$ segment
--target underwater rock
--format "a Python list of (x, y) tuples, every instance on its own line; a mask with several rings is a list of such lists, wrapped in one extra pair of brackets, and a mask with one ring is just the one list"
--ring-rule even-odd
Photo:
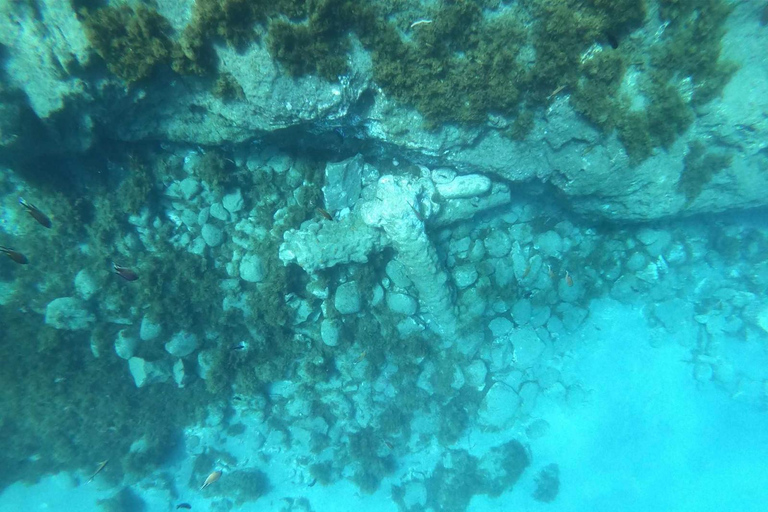
[(74, 282), (76, 292), (82, 299), (87, 301), (95, 294), (99, 287), (91, 272), (85, 269), (83, 269), (76, 274)]
[(337, 212), (345, 208), (352, 208), (359, 197), (362, 189), (362, 174), (365, 163), (362, 154), (357, 155), (342, 162), (328, 163), (325, 168), (325, 183), (322, 189), (324, 200), (325, 209), (332, 213)]
[(417, 300), (410, 296), (402, 293), (395, 293), (387, 292), (386, 297), (387, 305), (392, 312), (409, 316), (414, 315), (417, 309)]
[(559, 466), (553, 463), (546, 466), (536, 475), (535, 480), (536, 487), (533, 492), (533, 498), (539, 501), (547, 503), (554, 501), (558, 494), (559, 490)]
[(408, 278), (406, 268), (401, 262), (396, 259), (391, 259), (387, 264), (385, 270), (386, 274), (395, 286), (405, 289), (412, 285), (410, 278)]
[(141, 322), (139, 335), (142, 341), (148, 341), (152, 340), (156, 338), (161, 334), (162, 330), (162, 326), (159, 324), (152, 321), (148, 315), (144, 315)]
[(484, 241), (485, 248), (489, 256), (495, 258), (501, 258), (505, 256), (510, 252), (512, 245), (509, 237), (505, 231), (498, 229), (489, 232)]
[(510, 334), (510, 340), (514, 347), (515, 360), (516, 360), (515, 366), (522, 369), (528, 368), (534, 365), (538, 360), (546, 347), (534, 330), (527, 327), (523, 327)]
[(337, 346), (339, 343), (340, 331), (340, 327), (337, 321), (326, 318), (321, 323), (321, 338), (325, 345), (333, 347)]
[(404, 485), (402, 498), (404, 506), (406, 510), (422, 510), (427, 502), (427, 489), (424, 483), (419, 481), (410, 481)]
[(132, 336), (126, 328), (119, 331), (114, 344), (115, 351), (120, 358), (127, 360), (134, 356), (136, 349), (138, 345), (138, 341), (135, 336)]
[(209, 208), (209, 212), (210, 216), (218, 220), (225, 222), (229, 222), (230, 218), (230, 213), (226, 210), (221, 202), (213, 202)]
[(199, 341), (197, 335), (185, 331), (181, 331), (174, 334), (171, 339), (165, 345), (165, 350), (172, 355), (176, 357), (181, 358), (188, 356), (197, 349)]
[[(419, 205), (417, 199), (422, 194), (432, 194), (432, 181), (424, 178), (412, 182), (410, 178), (387, 175), (380, 178), (376, 186), (376, 198), (364, 204), (360, 211), (365, 223), (382, 229), (391, 243), (398, 252), (397, 259), (406, 266), (409, 277), (414, 284), (418, 292), (419, 301), (434, 318), (432, 326), (447, 342), (451, 343), (456, 334), (457, 318), (453, 292), (449, 283), (449, 279), (435, 248), (426, 232), (423, 220), (425, 212), (419, 213), (414, 205)], [(387, 302), (392, 308), (391, 300), (388, 295)]]
[(563, 239), (556, 231), (548, 231), (539, 235), (535, 238), (534, 247), (539, 249), (544, 256), (554, 258), (560, 259), (563, 248)]
[(337, 289), (334, 298), (334, 305), (337, 311), (342, 314), (350, 314), (359, 313), (361, 306), (361, 298), (359, 289), (356, 281), (350, 281), (340, 285)]
[(485, 362), (479, 359), (474, 359), (463, 371), (466, 384), (476, 389), (481, 390), (485, 388), (487, 374), (488, 372)]
[(239, 274), (242, 279), (246, 281), (255, 283), (263, 281), (265, 274), (264, 266), (262, 260), (257, 254), (245, 254), (240, 262), (239, 270)]
[(319, 222), (314, 220), (305, 222), (300, 229), (294, 229), (286, 231), (283, 236), (284, 240), (280, 247), (279, 256), (284, 264), (295, 263), (302, 267), (306, 272), (312, 273), (320, 269), (333, 267), (338, 264), (354, 263), (367, 263), (369, 253), (381, 250), (384, 246), (381, 233), (361, 223), (350, 216), (340, 221), (334, 222)]
[(177, 384), (177, 387), (182, 388), (191, 380), (191, 376), (186, 370), (184, 362), (182, 359), (178, 359), (174, 364), (172, 368), (173, 381)]
[(442, 183), (436, 182), (435, 187), (442, 197), (446, 199), (469, 198), (486, 194), (491, 190), (492, 182), (488, 177), (477, 174), (470, 174), (457, 176), (450, 181)]
[(81, 330), (88, 329), (95, 323), (96, 319), (94, 315), (88, 311), (86, 304), (80, 299), (73, 297), (62, 297), (53, 300), (46, 306), (45, 323), (57, 329), (68, 330)]
[(514, 330), (514, 325), (508, 318), (504, 317), (495, 317), (489, 322), (488, 326), (495, 339), (509, 334)]
[(502, 429), (511, 425), (516, 417), (521, 400), (518, 394), (509, 386), (505, 384), (497, 382), (492, 385), (486, 394), (482, 401), (478, 411), (478, 424), (493, 429)]
[(222, 229), (210, 223), (208, 223), (203, 226), (201, 231), (201, 235), (206, 244), (211, 247), (215, 247), (219, 245), (223, 242), (224, 238), (224, 233)]
[(454, 269), (453, 275), (454, 281), (458, 289), (465, 289), (474, 284), (478, 278), (478, 274), (475, 265), (466, 264), (468, 265), (462, 265)]
[(165, 361), (150, 362), (138, 357), (133, 357), (128, 360), (129, 370), (134, 379), (136, 387), (139, 388), (149, 384), (167, 382), (171, 377), (171, 373)]
[(227, 210), (230, 214), (234, 214), (240, 211), (244, 206), (244, 202), (240, 188), (234, 192), (229, 194), (224, 195), (222, 199), (222, 204), (223, 208)]
[(199, 181), (191, 177), (187, 177), (179, 183), (179, 187), (183, 198), (189, 201), (192, 199), (200, 192), (201, 188)]

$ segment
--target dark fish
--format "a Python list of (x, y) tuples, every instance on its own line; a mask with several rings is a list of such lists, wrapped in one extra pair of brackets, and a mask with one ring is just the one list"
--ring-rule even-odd
[(107, 459), (100, 463), (99, 464), (96, 470), (92, 476), (91, 476), (87, 482), (88, 483), (89, 483), (94, 480), (95, 477), (105, 468), (109, 461), (109, 459)]
[(333, 220), (333, 216), (326, 210), (322, 208), (318, 207), (317, 206), (316, 211), (316, 212), (326, 219), (331, 221)]
[(425, 219), (423, 215), (420, 210), (417, 210), (417, 209), (414, 205), (407, 201), (406, 202), (414, 213), (419, 221), (423, 223)]
[(615, 33), (610, 32), (606, 32), (605, 35), (606, 39), (610, 45), (613, 49), (617, 49), (619, 46), (619, 40)]
[(52, 223), (49, 217), (42, 212), (35, 206), (29, 203), (21, 197), (19, 197), (19, 204), (26, 209), (26, 210), (38, 223), (47, 228), (51, 228)]
[(21, 253), (10, 248), (0, 246), (0, 253), (7, 255), (10, 259), (19, 264), (23, 265), (28, 263), (28, 259)]
[(308, 487), (313, 487), (316, 483), (316, 479), (313, 478), (308, 484)]
[(113, 266), (115, 273), (127, 281), (136, 281), (139, 277), (137, 273), (131, 269), (126, 267), (120, 266), (113, 262)]
[(176, 506), (176, 509), (190, 509), (192, 508), (190, 504), (188, 503), (181, 503)]
[(237, 351), (246, 349), (247, 347), (247, 345), (243, 343), (239, 343), (241, 344), (236, 344), (231, 347), (231, 350), (237, 350)]

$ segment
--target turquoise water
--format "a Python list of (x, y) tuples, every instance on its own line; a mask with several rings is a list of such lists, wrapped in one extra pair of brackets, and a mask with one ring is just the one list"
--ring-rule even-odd
[(764, 5), (718, 1), (578, 2), (511, 1), (403, 2), (292, 1), (100, 2), (39, 0), (0, 4), (0, 394), (0, 510), (209, 511), (681, 511), (764, 510), (768, 451), (768, 229), (765, 143), (766, 81)]

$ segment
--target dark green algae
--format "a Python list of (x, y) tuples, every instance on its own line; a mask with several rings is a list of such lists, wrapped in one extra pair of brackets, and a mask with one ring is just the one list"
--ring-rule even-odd
[[(694, 108), (718, 96), (736, 68), (720, 59), (720, 43), (731, 7), (723, 0), (660, 0), (660, 18), (667, 26), (658, 43), (648, 48), (634, 42), (650, 13), (644, 0), (526, 0), (521, 2), (444, 0), (426, 9), (414, 1), (361, 2), (354, 0), (201, 0), (195, 3), (190, 23), (180, 34), (168, 35), (168, 24), (151, 7), (107, 7), (81, 11), (90, 41), (114, 74), (130, 83), (147, 78), (161, 64), (169, 65), (179, 74), (216, 75), (216, 59), (212, 44), (219, 41), (240, 49), (253, 42), (262, 41), (286, 72), (296, 77), (313, 73), (331, 81), (348, 72), (349, 37), (353, 32), (372, 56), (374, 80), (392, 97), (419, 110), (429, 129), (446, 123), (483, 124), (491, 114), (509, 120), (502, 133), (522, 140), (531, 126), (532, 113), (554, 101), (556, 90), (570, 95), (573, 106), (605, 133), (616, 132), (633, 162), (645, 160), (657, 147), (667, 148), (694, 120)], [(645, 107), (633, 109), (630, 97), (619, 88), (629, 68), (640, 70), (639, 89)], [(229, 98), (238, 98), (240, 87), (230, 79), (211, 85)], [(690, 76), (692, 98), (683, 98), (679, 81)], [(590, 48), (599, 48), (589, 59), (583, 57)], [(417, 18), (431, 21), (411, 27)]]

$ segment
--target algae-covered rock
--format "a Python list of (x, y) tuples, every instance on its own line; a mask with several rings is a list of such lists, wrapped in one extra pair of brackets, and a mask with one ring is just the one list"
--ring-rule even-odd
[(171, 371), (170, 364), (164, 361), (159, 361), (151, 362), (138, 357), (131, 357), (128, 361), (129, 370), (134, 379), (136, 387), (139, 388), (150, 384), (167, 382), (171, 377)]
[(87, 304), (80, 299), (73, 297), (62, 297), (53, 300), (46, 306), (45, 323), (57, 329), (68, 330), (82, 330), (90, 328), (95, 322), (96, 318), (88, 309)]

